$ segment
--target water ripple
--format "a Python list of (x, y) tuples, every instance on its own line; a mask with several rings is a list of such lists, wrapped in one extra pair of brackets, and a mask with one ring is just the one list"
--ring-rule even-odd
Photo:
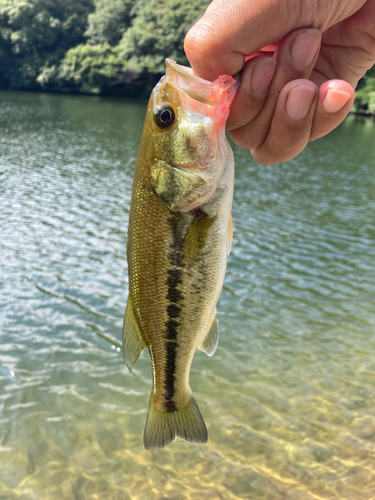
[(120, 354), (122, 318), (128, 292), (126, 253), (127, 227), (133, 173), (146, 103), (74, 96), (10, 93), (0, 93), (0, 339), (0, 498), (83, 500), (98, 498), (118, 500), (175, 499), (197, 500), (278, 499), (308, 500), (327, 499), (370, 500), (375, 490), (374, 456), (375, 422), (375, 336), (375, 167), (374, 124), (351, 118), (327, 138), (311, 144), (300, 157), (284, 165), (257, 166), (247, 152), (236, 148), (236, 183), (233, 210), (235, 232), (223, 293), (219, 303), (220, 343), (213, 359), (197, 351), (191, 373), (191, 385), (209, 429), (209, 442), (203, 446), (178, 440), (162, 451), (145, 451), (141, 442), (151, 386), (150, 362), (146, 351), (129, 374)]

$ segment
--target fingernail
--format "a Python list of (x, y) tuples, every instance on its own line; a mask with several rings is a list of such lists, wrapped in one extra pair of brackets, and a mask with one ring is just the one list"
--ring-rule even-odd
[(333, 88), (329, 88), (323, 100), (322, 105), (325, 112), (332, 114), (339, 112), (347, 104), (351, 96), (349, 93)]
[(292, 61), (297, 68), (304, 69), (308, 67), (312, 62), (316, 54), (320, 44), (321, 36), (319, 30), (315, 29), (310, 29), (302, 32), (298, 34), (292, 43), (290, 51)]
[(308, 114), (316, 94), (315, 88), (308, 86), (302, 86), (302, 85), (293, 88), (289, 93), (287, 98), (286, 105), (286, 113), (288, 117), (292, 120), (297, 121), (303, 120)]
[(261, 94), (265, 93), (268, 89), (275, 72), (276, 67), (277, 63), (275, 59), (270, 57), (265, 58), (256, 63), (253, 69), (252, 73), (251, 82), (252, 92), (256, 94)]

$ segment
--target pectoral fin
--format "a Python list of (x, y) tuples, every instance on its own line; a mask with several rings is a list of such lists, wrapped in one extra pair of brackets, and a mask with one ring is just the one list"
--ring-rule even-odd
[(143, 351), (147, 346), (141, 334), (134, 311), (133, 302), (130, 293), (129, 296), (125, 312), (123, 326), (123, 355), (124, 361), (131, 372), (136, 362)]
[(208, 356), (212, 356), (216, 350), (218, 343), (219, 338), (218, 323), (216, 309), (212, 319), (210, 328), (202, 344), (199, 349), (206, 353)]
[(204, 247), (211, 229), (212, 225), (216, 219), (216, 216), (210, 218), (201, 210), (197, 209), (196, 214), (185, 236), (181, 252), (182, 263), (188, 266), (197, 259)]

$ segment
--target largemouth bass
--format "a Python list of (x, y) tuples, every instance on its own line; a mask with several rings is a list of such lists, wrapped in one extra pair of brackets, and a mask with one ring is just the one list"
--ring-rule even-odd
[(127, 250), (129, 277), (129, 295), (124, 318), (123, 339), (124, 360), (130, 371), (145, 348), (149, 349), (152, 367), (153, 384), (144, 435), (145, 449), (162, 448), (173, 440), (176, 435), (193, 442), (207, 442), (207, 429), (189, 385), (189, 373), (195, 350), (200, 349), (210, 356), (215, 352), (218, 341), (218, 326), (216, 314), (216, 304), (221, 293), (232, 235), (231, 212), (234, 176), (233, 154), (225, 135), (225, 124), (237, 87), (236, 81), (231, 76), (222, 76), (212, 83), (194, 76), (191, 70), (166, 59), (166, 74), (154, 88), (149, 101), (134, 179), (130, 212)]

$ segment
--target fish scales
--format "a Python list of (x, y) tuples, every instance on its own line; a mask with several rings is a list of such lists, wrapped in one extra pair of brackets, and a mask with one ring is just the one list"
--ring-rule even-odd
[(195, 77), (186, 69), (167, 59), (167, 74), (155, 88), (150, 98), (134, 177), (128, 236), (129, 297), (124, 319), (123, 348), (125, 362), (131, 370), (142, 351), (148, 346), (152, 365), (153, 385), (144, 437), (145, 448), (161, 448), (178, 436), (190, 441), (203, 442), (207, 441), (207, 430), (189, 386), (189, 373), (195, 350), (200, 348), (211, 355), (217, 346), (216, 304), (221, 292), (230, 242), (228, 237), (233, 189), (233, 156), (225, 136), (224, 127), (230, 103), (234, 96), (236, 84), (231, 77), (222, 77), (222, 81), (211, 83)]

